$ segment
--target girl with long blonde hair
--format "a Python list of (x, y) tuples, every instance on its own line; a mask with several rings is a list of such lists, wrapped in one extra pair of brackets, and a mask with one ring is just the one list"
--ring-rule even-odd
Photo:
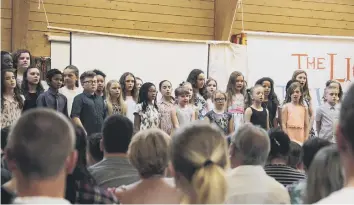
[(116, 114), (120, 114), (126, 116), (127, 112), (127, 107), (123, 99), (122, 93), (122, 89), (120, 84), (119, 81), (115, 80), (112, 80), (107, 83), (107, 84), (105, 92), (106, 92), (106, 100), (108, 112), (108, 115)]

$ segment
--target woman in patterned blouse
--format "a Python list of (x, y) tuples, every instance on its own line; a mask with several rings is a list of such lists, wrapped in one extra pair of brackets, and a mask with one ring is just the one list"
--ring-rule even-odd
[(15, 70), (9, 69), (5, 69), (1, 71), (1, 128), (6, 128), (4, 127), (11, 126), (20, 116), (23, 108), (24, 100), (23, 98), (20, 94), (20, 90), (16, 81), (15, 72)]
[(108, 111), (108, 115), (116, 114), (120, 114), (126, 116), (127, 112), (127, 107), (123, 99), (122, 94), (122, 90), (119, 81), (115, 80), (112, 80), (108, 82), (106, 88), (106, 100)]

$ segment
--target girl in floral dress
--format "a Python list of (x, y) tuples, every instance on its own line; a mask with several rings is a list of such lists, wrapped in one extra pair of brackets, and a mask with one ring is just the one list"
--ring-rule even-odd
[(127, 108), (122, 96), (122, 90), (119, 81), (115, 80), (112, 80), (108, 82), (105, 90), (106, 94), (106, 102), (108, 111), (108, 115), (116, 114), (120, 114), (121, 115), (126, 116), (127, 112)]
[(205, 76), (202, 70), (198, 69), (193, 69), (190, 73), (187, 79), (187, 82), (191, 83), (193, 89), (194, 97), (194, 105), (197, 107), (198, 111), (198, 119), (201, 120), (203, 119), (208, 110), (208, 108), (206, 100), (203, 96), (205, 92)]
[(227, 95), (227, 99), (226, 110), (231, 113), (233, 115), (235, 131), (237, 131), (241, 124), (243, 123), (244, 119), (243, 117), (244, 115), (245, 104), (246, 88), (243, 74), (241, 72), (235, 71), (230, 74), (230, 75), (226, 90)]
[(160, 115), (160, 123), (161, 129), (170, 135), (172, 131), (173, 127), (173, 126), (171, 118), (171, 112), (174, 107), (174, 99), (172, 96), (172, 86), (171, 82), (167, 80), (164, 80), (159, 83), (159, 89), (162, 95), (162, 99), (161, 100), (158, 104), (158, 108)]
[(156, 101), (156, 97), (157, 93), (155, 85), (153, 83), (147, 82), (148, 83), (144, 83), (140, 89), (139, 94), (139, 100), (134, 113), (134, 126), (135, 132), (139, 131), (140, 130), (145, 130), (151, 128), (156, 128), (160, 127), (160, 116), (158, 111), (158, 107)]
[(1, 71), (1, 128), (4, 128), (12, 125), (20, 116), (23, 108), (24, 102), (24, 98), (20, 94), (20, 90), (18, 85), (16, 81), (15, 72), (14, 70), (10, 69), (5, 69)]

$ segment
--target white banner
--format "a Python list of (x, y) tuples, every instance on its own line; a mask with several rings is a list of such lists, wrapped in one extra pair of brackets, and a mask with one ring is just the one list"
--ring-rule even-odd
[(246, 46), (234, 44), (230, 43), (231, 44), (210, 44), (209, 61), (209, 77), (211, 77), (217, 81), (219, 90), (226, 91), (226, 88), (230, 74), (234, 71), (238, 71), (242, 72), (246, 80), (248, 75), (247, 66), (247, 50)]
[(335, 37), (313, 36), (286, 34), (278, 34), (250, 32), (247, 36), (248, 78), (249, 86), (254, 84), (259, 78), (266, 77), (271, 77), (274, 81), (276, 86), (275, 90), (280, 100), (284, 99), (286, 83), (290, 80), (294, 71), (301, 68), (307, 72), (310, 91), (313, 99), (313, 104), (315, 108), (322, 103), (323, 91), (327, 80), (332, 79), (336, 79), (340, 81), (344, 90), (354, 77), (354, 37)]

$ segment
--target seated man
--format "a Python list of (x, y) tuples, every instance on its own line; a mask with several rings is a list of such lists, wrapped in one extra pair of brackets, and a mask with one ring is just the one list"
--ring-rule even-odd
[(271, 177), (267, 175), (263, 168), (267, 161), (268, 155), (270, 151), (270, 142), (268, 134), (263, 129), (248, 123), (240, 127), (239, 131), (231, 136), (230, 152), (232, 170), (231, 171), (227, 178), (229, 183), (228, 193), (226, 203), (231, 204), (290, 204), (290, 199), (288, 193), (284, 186)]

